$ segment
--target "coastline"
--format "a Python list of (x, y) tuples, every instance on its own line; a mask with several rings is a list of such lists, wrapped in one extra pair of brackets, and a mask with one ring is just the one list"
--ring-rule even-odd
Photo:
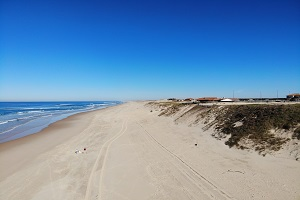
[[(1, 164), (0, 173), (0, 199), (65, 199), (75, 200), (102, 199), (130, 199), (134, 200), (147, 199), (221, 199), (298, 199), (300, 195), (299, 181), (300, 177), (299, 171), (300, 167), (298, 161), (282, 158), (277, 158), (270, 156), (263, 157), (255, 153), (229, 148), (206, 132), (202, 132), (200, 126), (191, 126), (181, 123), (175, 124), (171, 118), (158, 116), (161, 110), (154, 110), (145, 106), (146, 102), (130, 102), (95, 111), (74, 115), (54, 123), (39, 133), (31, 135), (9, 142), (0, 144), (0, 160)], [(82, 153), (74, 153), (78, 149)]]
[(60, 144), (61, 144), (80, 133), (90, 122), (94, 115), (98, 113), (99, 111), (107, 109), (115, 106), (110, 106), (102, 109), (84, 112), (75, 114), (62, 119), (50, 124), (50, 125), (38, 132), (13, 140), (2, 143), (0, 143), (0, 172), (0, 181), (13, 173), (19, 169), (27, 162), (33, 159), (39, 155), (43, 153)]
[[(77, 114), (89, 112), (120, 104), (112, 101), (111, 102), (99, 101), (93, 101), (86, 102), (82, 101), (72, 102), (0, 102), (4, 104), (0, 110), (1, 119), (1, 123), (4, 124), (4, 127), (0, 127), (1, 131), (0, 138), (0, 144), (3, 143), (14, 140), (33, 134), (37, 133), (48, 127), (50, 125), (56, 122)], [(8, 110), (10, 111), (9, 116), (6, 116)], [(7, 126), (7, 122), (14, 122)]]

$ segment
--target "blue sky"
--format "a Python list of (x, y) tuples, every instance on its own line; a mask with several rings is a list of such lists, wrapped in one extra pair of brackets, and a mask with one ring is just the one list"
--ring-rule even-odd
[(130, 100), (213, 96), (224, 97), (232, 97), (234, 91), (236, 97), (259, 97), (261, 92), (263, 97), (276, 97), (278, 92), (279, 96), (283, 97), (290, 92), (300, 92), (300, 1), (277, 0), (241, 0), (179, 1), (175, 0), (123, 1), (78, 1), (74, 0), (70, 1), (27, 0), (22, 1), (8, 0), (0, 0), (0, 101), (81, 100)]

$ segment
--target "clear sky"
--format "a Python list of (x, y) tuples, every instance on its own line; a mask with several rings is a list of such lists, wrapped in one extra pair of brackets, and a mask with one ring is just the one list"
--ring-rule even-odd
[(26, 0), (22, 1), (10, 0), (0, 0), (0, 101), (81, 100), (126, 100), (197, 97), (210, 96), (233, 97), (233, 90), (236, 97), (272, 97), (283, 97), (290, 92), (300, 92), (300, 0), (293, 0), (209, 0), (179, 0), (120, 1), (110, 0), (104, 1), (78, 0)]

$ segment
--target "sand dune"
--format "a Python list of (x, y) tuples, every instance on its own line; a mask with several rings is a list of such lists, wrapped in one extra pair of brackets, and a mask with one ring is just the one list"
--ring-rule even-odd
[[(203, 133), (200, 127), (190, 127), (184, 124), (175, 124), (171, 118), (157, 116), (157, 111), (150, 112), (150, 108), (145, 107), (143, 102), (131, 102), (97, 111), (76, 115), (56, 123), (37, 134), (0, 145), (0, 199), (67, 199), (74, 200), (105, 199), (109, 200), (120, 199), (138, 200), (145, 199), (294, 199), (300, 199), (300, 163), (294, 160), (269, 156), (265, 157), (252, 153), (234, 149), (230, 149), (221, 142), (212, 138), (208, 132)], [(81, 153), (74, 153), (78, 149)]]

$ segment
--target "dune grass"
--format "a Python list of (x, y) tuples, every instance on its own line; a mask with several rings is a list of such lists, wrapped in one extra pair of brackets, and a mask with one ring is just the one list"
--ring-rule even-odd
[[(300, 104), (274, 105), (251, 104), (247, 105), (213, 106), (206, 106), (194, 105), (182, 115), (195, 115), (198, 111), (196, 122), (198, 123), (202, 119), (204, 123), (211, 122), (206, 126), (215, 128), (216, 132), (221, 133), (228, 136), (225, 144), (230, 147), (234, 146), (241, 149), (252, 148), (257, 151), (262, 152), (266, 150), (278, 151), (282, 146), (284, 144), (291, 139), (290, 137), (284, 136), (280, 137), (272, 133), (271, 130), (275, 130), (292, 132), (292, 138), (300, 140)], [(188, 106), (183, 104), (170, 102), (170, 103), (153, 103), (161, 109), (159, 116), (170, 116), (180, 111), (183, 106)], [(244, 141), (250, 141), (251, 147), (244, 144)]]

